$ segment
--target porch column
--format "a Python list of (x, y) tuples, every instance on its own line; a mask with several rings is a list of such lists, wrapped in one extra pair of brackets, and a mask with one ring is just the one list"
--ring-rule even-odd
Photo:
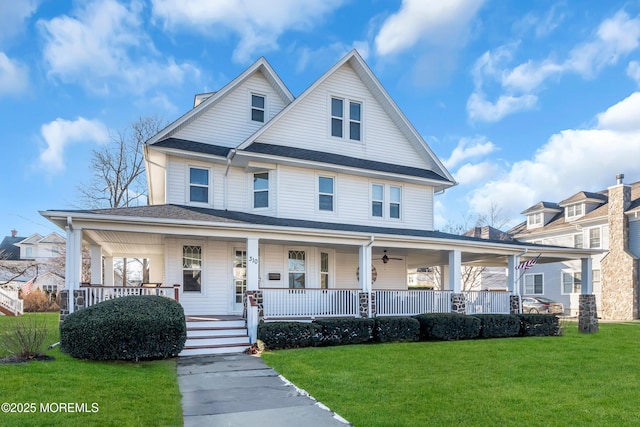
[(359, 285), (361, 290), (359, 298), (359, 304), (360, 308), (359, 311), (360, 317), (373, 317), (372, 296), (372, 276), (371, 272), (372, 268), (372, 252), (371, 243), (363, 244), (359, 249)]
[(246, 270), (247, 290), (259, 290), (259, 239), (255, 238), (247, 238), (246, 247)]
[(154, 283), (161, 283), (165, 286), (170, 286), (171, 284), (167, 283), (163, 283), (164, 278), (164, 257), (159, 255), (153, 255), (148, 257), (149, 267), (149, 282)]
[(103, 273), (102, 254), (102, 250), (101, 246), (97, 245), (91, 245), (90, 251), (91, 263), (90, 268), (91, 276), (90, 283), (93, 285), (103, 285)]
[(451, 286), (449, 274), (450, 270), (448, 265), (443, 265), (439, 267), (441, 272), (440, 277), (440, 289), (443, 290), (450, 290)]
[[(82, 261), (82, 229), (79, 227), (72, 226), (69, 219), (69, 224), (66, 228), (66, 254), (65, 277), (65, 290), (67, 291), (66, 300), (67, 304), (66, 309), (61, 306), (61, 321), (64, 315), (72, 313), (78, 308), (84, 307), (84, 297), (79, 301), (75, 300), (80, 296), (80, 288)], [(77, 307), (76, 303), (80, 303), (81, 307)]]
[(578, 326), (580, 332), (593, 333), (598, 332), (599, 328), (597, 314), (597, 307), (595, 295), (593, 294), (592, 275), (592, 257), (585, 257), (581, 259), (581, 293), (579, 296), (579, 309), (578, 318), (579, 322)]
[(519, 294), (520, 293), (515, 291), (519, 290), (517, 282), (517, 271), (516, 267), (518, 266), (520, 255), (508, 255), (507, 278), (507, 288), (510, 293), (515, 293)]
[(114, 261), (112, 256), (104, 256), (104, 286), (114, 286)]
[(457, 250), (449, 251), (449, 283), (454, 293), (460, 293), (462, 288), (461, 283), (461, 252)]

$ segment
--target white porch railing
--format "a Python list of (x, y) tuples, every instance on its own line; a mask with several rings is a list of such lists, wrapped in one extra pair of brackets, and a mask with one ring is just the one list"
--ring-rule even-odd
[(23, 300), (18, 298), (18, 292), (16, 291), (13, 292), (6, 289), (0, 288), (0, 306), (12, 313), (16, 316), (20, 316), (24, 313), (23, 306)]
[(375, 293), (377, 316), (399, 316), (414, 315), (426, 313), (445, 313), (451, 311), (451, 291), (415, 290), (378, 290), (373, 293)]
[(178, 289), (177, 285), (171, 286), (156, 286), (155, 284), (152, 286), (128, 287), (116, 286), (82, 285), (79, 288), (85, 292), (85, 308), (107, 300), (133, 295), (157, 295), (172, 298), (178, 300)]
[(263, 313), (265, 319), (274, 318), (319, 317), (355, 317), (359, 315), (359, 304), (358, 295), (360, 291), (356, 289), (261, 289), (263, 296)]
[(499, 314), (510, 314), (510, 292), (480, 291), (467, 291), (463, 292), (466, 302), (466, 314), (480, 314), (484, 313)]

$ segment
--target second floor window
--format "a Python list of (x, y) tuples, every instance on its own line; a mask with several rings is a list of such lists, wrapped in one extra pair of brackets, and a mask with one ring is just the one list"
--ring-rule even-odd
[(265, 119), (265, 97), (261, 95), (251, 94), (251, 120), (254, 121), (264, 123)]
[(209, 203), (209, 170), (200, 168), (191, 167), (189, 170), (189, 202), (205, 203)]
[(267, 208), (269, 205), (269, 175), (267, 171), (263, 173), (255, 173), (253, 177), (253, 208)]
[(389, 215), (390, 218), (399, 219), (400, 217), (401, 195), (401, 191), (400, 187), (390, 187), (390, 192)]
[(384, 185), (374, 184), (372, 186), (372, 210), (371, 215), (374, 217), (383, 217), (384, 193)]
[(594, 228), (589, 231), (590, 248), (601, 248), (600, 230), (599, 228)]
[(319, 195), (319, 203), (318, 208), (322, 211), (334, 211), (334, 179), (331, 177), (319, 177), (318, 185)]
[(583, 248), (583, 236), (581, 232), (580, 234), (578, 234), (574, 235), (574, 247), (577, 248)]
[(583, 214), (583, 205), (581, 204), (573, 204), (575, 205), (570, 205), (566, 207), (566, 217), (568, 218), (580, 216)]

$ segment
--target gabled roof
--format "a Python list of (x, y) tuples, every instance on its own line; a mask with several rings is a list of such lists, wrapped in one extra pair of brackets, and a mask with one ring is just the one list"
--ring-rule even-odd
[(291, 110), (319, 87), (323, 83), (347, 63), (351, 66), (364, 84), (406, 137), (415, 147), (417, 151), (436, 164), (440, 170), (435, 172), (437, 176), (442, 176), (451, 185), (455, 185), (455, 180), (445, 167), (395, 103), (369, 68), (358, 52), (354, 48), (292, 102), (281, 111), (271, 120), (263, 126), (237, 148), (243, 150), (248, 150), (251, 145), (257, 143), (260, 137)]
[(158, 147), (206, 154), (218, 156), (225, 158), (232, 149), (228, 147), (224, 147), (210, 144), (186, 140), (172, 137), (158, 142), (154, 144), (154, 147)]
[(38, 243), (43, 237), (43, 236), (38, 233), (35, 233), (24, 239), (22, 241), (18, 242), (18, 245), (34, 245)]
[(572, 196), (558, 203), (559, 206), (562, 207), (581, 202), (606, 203), (608, 198), (607, 198), (606, 194), (589, 192), (584, 191), (580, 191)]
[(20, 260), (20, 248), (15, 245), (26, 238), (17, 236), (15, 237), (9, 236), (5, 236), (0, 245), (0, 260)]
[(148, 145), (155, 145), (160, 141), (171, 136), (188, 124), (197, 118), (214, 105), (218, 103), (235, 89), (256, 73), (261, 72), (268, 81), (283, 100), (285, 104), (291, 103), (294, 97), (280, 78), (275, 72), (265, 58), (261, 57), (253, 64), (237, 77), (221, 89), (214, 93), (188, 112), (163, 129), (146, 143)]
[(537, 212), (548, 211), (552, 212), (555, 211), (559, 212), (563, 210), (558, 204), (550, 202), (541, 201), (534, 205), (521, 212), (521, 214), (525, 215), (531, 213)]

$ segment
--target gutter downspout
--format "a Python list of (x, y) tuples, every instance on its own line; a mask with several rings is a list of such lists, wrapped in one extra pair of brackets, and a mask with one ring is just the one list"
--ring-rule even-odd
[(228, 206), (228, 175), (231, 163), (236, 153), (236, 149), (231, 149), (226, 157), (227, 161), (226, 170), (225, 169), (224, 180), (224, 205), (223, 207), (225, 211), (227, 210)]

